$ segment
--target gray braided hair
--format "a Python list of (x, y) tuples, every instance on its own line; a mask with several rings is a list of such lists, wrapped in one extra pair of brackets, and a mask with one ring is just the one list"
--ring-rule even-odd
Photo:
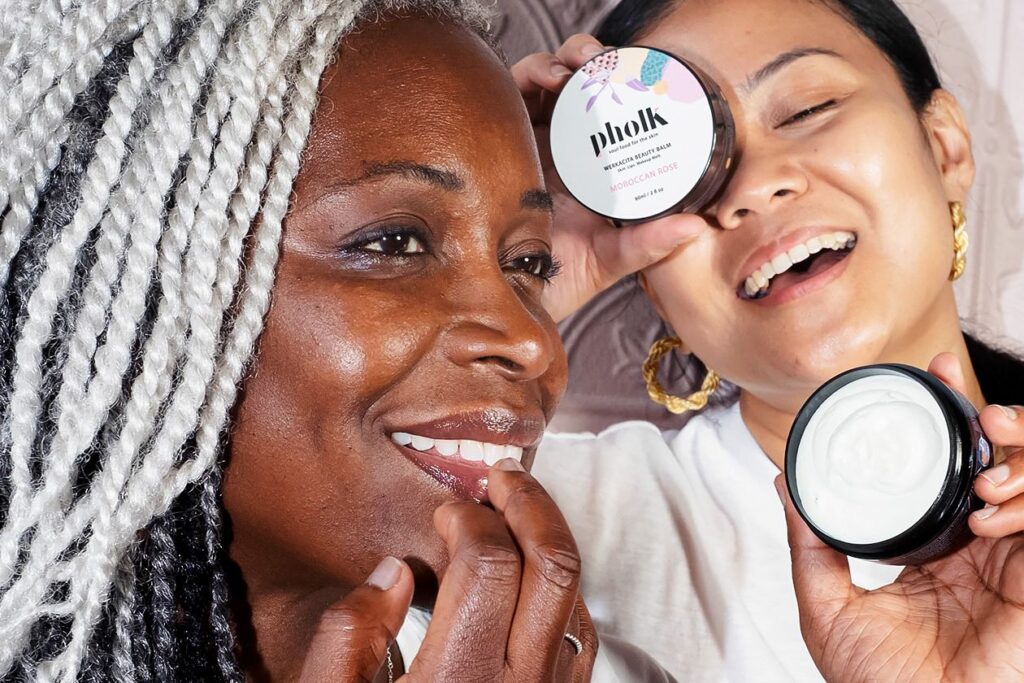
[(0, 0), (0, 216), (0, 680), (242, 680), (230, 619), (220, 487), (228, 415), (268, 309), (284, 215), (317, 104), (319, 78), (346, 32), (390, 13), (413, 12), (439, 16), (487, 35), (487, 14), (471, 0)]

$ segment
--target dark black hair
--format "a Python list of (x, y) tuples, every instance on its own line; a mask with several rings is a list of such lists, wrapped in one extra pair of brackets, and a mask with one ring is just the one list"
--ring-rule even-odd
[[(941, 82), (929, 53), (913, 24), (893, 0), (814, 0), (830, 6), (877, 46), (893, 66), (908, 98), (915, 111), (921, 113), (930, 102), (933, 92), (941, 87)], [(681, 0), (622, 0), (602, 21), (596, 32), (597, 39), (606, 45), (622, 46), (634, 43), (665, 17)]]

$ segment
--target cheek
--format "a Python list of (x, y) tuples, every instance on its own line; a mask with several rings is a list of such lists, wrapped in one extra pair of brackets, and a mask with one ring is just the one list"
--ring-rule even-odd
[[(384, 553), (433, 555), (422, 550), (433, 536), (429, 515), (418, 508), (437, 504), (418, 495), (397, 506), (387, 498), (396, 490), (395, 469), (403, 464), (390, 454), (373, 422), (373, 404), (422, 357), (430, 334), (412, 316), (388, 309), (380, 295), (381, 287), (346, 285), (305, 272), (301, 278), (291, 278), (286, 265), (280, 274), (259, 347), (259, 354), (246, 382), (232, 433), (231, 459), (225, 483), (225, 502), (235, 527), (235, 539), (285, 559), (287, 575), (328, 576), (354, 582), (373, 568), (361, 565)], [(365, 530), (384, 528), (404, 534), (405, 539), (390, 538), (387, 532), (368, 536)], [(381, 519), (397, 515), (383, 526)]]
[(732, 303), (722, 301), (722, 296), (729, 296), (729, 289), (723, 283), (720, 270), (714, 266), (715, 260), (711, 241), (701, 241), (687, 248), (684, 252), (645, 271), (645, 277), (649, 287), (673, 333), (680, 337), (688, 351), (696, 352), (709, 347), (709, 340), (723, 338), (730, 323), (728, 311)]
[(830, 190), (838, 190), (838, 206), (844, 200), (853, 202), (854, 219), (863, 221), (864, 236), (860, 247), (868, 268), (875, 272), (877, 290), (887, 289), (895, 279), (904, 287), (932, 289), (944, 283), (952, 257), (952, 229), (941, 175), (919, 122), (903, 103), (884, 102), (863, 113), (846, 117), (837, 127), (822, 134), (809, 154), (812, 177), (817, 177)]

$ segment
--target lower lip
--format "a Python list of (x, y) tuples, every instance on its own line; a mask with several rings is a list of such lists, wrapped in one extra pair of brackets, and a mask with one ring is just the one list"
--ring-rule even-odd
[(823, 288), (827, 285), (841, 276), (845, 271), (850, 260), (856, 251), (855, 246), (846, 257), (836, 263), (831, 267), (809, 278), (777, 291), (773, 289), (764, 299), (747, 300), (751, 303), (769, 307), (783, 305), (803, 297)]
[(429, 451), (423, 452), (407, 447), (395, 445), (402, 454), (458, 498), (480, 502), (489, 502), (487, 490), (487, 475), (489, 468), (484, 462), (472, 463), (454, 460)]

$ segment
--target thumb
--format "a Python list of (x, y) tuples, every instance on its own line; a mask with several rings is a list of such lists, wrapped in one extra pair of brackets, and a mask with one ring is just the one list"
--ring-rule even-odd
[(784, 506), (791, 554), (793, 580), (797, 598), (802, 632), (809, 649), (816, 660), (830, 638), (836, 618), (849, 603), (859, 595), (861, 590), (852, 585), (848, 561), (844, 555), (826, 546), (813, 532), (800, 516), (786, 489), (784, 475), (780, 474), (775, 480), (775, 485)]
[(405, 563), (393, 557), (386, 557), (376, 568), (364, 583), (324, 611), (316, 626), (299, 679), (303, 683), (320, 683), (348, 681), (373, 681), (386, 657), (388, 648), (400, 629), (411, 601), (414, 585), (411, 571)]
[(698, 216), (690, 214), (675, 214), (652, 221), (612, 231), (602, 231), (601, 236), (614, 242), (607, 247), (614, 253), (604, 260), (608, 265), (610, 279), (614, 281), (643, 269), (667, 257), (677, 249), (693, 241), (710, 228), (707, 222)]
[(963, 370), (960, 361), (954, 354), (947, 352), (943, 352), (934, 357), (929, 365), (928, 372), (936, 376), (948, 386), (958, 392), (964, 395), (967, 391)]

